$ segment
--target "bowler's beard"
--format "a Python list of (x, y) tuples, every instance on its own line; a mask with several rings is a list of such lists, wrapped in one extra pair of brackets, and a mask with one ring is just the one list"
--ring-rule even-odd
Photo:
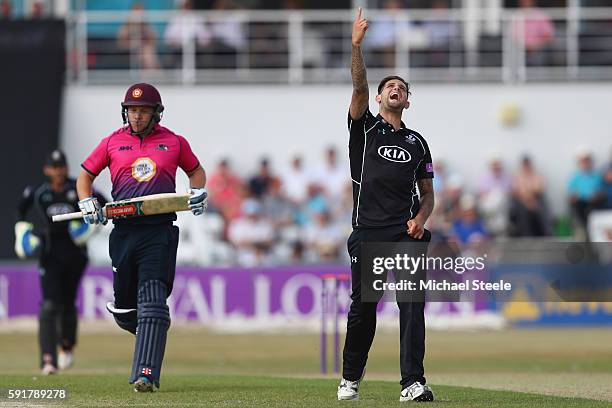
[(389, 99), (385, 99), (387, 100), (383, 100), (382, 107), (385, 111), (401, 115), (403, 111), (405, 108), (405, 104), (398, 101), (392, 101)]

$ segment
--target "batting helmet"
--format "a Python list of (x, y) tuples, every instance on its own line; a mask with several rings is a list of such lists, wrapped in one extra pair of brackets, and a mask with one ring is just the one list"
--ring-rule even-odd
[(128, 123), (127, 112), (127, 107), (132, 106), (149, 106), (154, 108), (154, 113), (151, 124), (147, 128), (148, 131), (155, 124), (160, 122), (161, 118), (161, 114), (164, 110), (164, 108), (159, 91), (152, 84), (142, 83), (138, 83), (129, 87), (121, 104), (122, 108), (122, 117), (124, 125)]

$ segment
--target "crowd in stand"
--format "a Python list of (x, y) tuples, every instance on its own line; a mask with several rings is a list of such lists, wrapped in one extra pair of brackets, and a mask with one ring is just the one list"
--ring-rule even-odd
[[(289, 24), (284, 21), (249, 21), (242, 11), (249, 10), (348, 9), (353, 6), (351, 0), (322, 1), (282, 0), (272, 1), (250, 0), (162, 0), (154, 1), (136, 0), (122, 5), (129, 15), (123, 23), (109, 22), (104, 32), (98, 23), (95, 31), (88, 32), (88, 63), (90, 69), (179, 69), (187, 66), (199, 69), (256, 68), (288, 68), (290, 64)], [(415, 67), (458, 67), (466, 65), (465, 54), (469, 42), (463, 22), (446, 17), (452, 8), (463, 7), (463, 2), (443, 0), (370, 0), (365, 7), (389, 12), (389, 16), (406, 11), (401, 20), (391, 17), (373, 18), (370, 33), (364, 47), (371, 67), (390, 68), (401, 65), (401, 50), (410, 50), (409, 65)], [(530, 66), (555, 66), (567, 63), (565, 54), (564, 23), (552, 19), (542, 8), (570, 6), (566, 0), (506, 0), (496, 7), (517, 8), (523, 11), (523, 18), (515, 20), (508, 28), (509, 39), (525, 51), (525, 65)], [(301, 27), (302, 61), (303, 68), (345, 68), (346, 60), (342, 46), (345, 40), (346, 28), (341, 21), (306, 23)], [(612, 50), (599, 45), (612, 35), (612, 22), (608, 20), (580, 21), (579, 42), (579, 65), (612, 65)], [(502, 64), (502, 27), (495, 18), (499, 13), (491, 11), (481, 17), (488, 20), (478, 25), (477, 51), (483, 66), (498, 66)], [(21, 16), (34, 19), (50, 17), (53, 11), (49, 0), (32, 0)], [(173, 6), (176, 10), (167, 22), (149, 21), (144, 12)], [(1, 19), (15, 18), (14, 1), (0, 0)], [(409, 12), (415, 8), (432, 10), (440, 15), (430, 19), (417, 19)], [(598, 0), (582, 0), (579, 7), (610, 5)], [(100, 0), (87, 3), (87, 10), (104, 10), (104, 3)], [(209, 11), (226, 13), (197, 14), (192, 11)], [(188, 54), (196, 58), (184, 58)], [(474, 43), (469, 48), (474, 51)]]
[[(293, 157), (287, 168), (277, 172), (268, 159), (262, 159), (255, 173), (242, 177), (232, 170), (231, 162), (225, 158), (209, 173), (210, 210), (206, 218), (219, 220), (217, 229), (209, 229), (216, 234), (210, 245), (218, 245), (225, 248), (220, 262), (256, 265), (302, 263), (332, 263), (346, 261), (346, 239), (350, 233), (353, 193), (346, 163), (339, 163), (335, 149), (330, 148), (326, 151), (320, 167), (307, 166), (300, 156)], [(517, 165), (492, 156), (488, 169), (480, 179), (469, 183), (457, 172), (449, 168), (441, 161), (435, 163), (434, 187), (436, 195), (436, 206), (427, 226), (432, 232), (433, 240), (451, 240), (462, 246), (502, 237), (539, 237), (575, 234), (580, 237), (585, 231), (589, 214), (595, 209), (612, 209), (612, 159), (602, 168), (596, 167), (590, 153), (584, 152), (579, 155), (576, 169), (568, 180), (567, 191), (569, 213), (565, 216), (553, 216), (547, 197), (547, 182), (529, 156), (522, 157)], [(517, 168), (512, 172), (507, 170), (511, 166)]]

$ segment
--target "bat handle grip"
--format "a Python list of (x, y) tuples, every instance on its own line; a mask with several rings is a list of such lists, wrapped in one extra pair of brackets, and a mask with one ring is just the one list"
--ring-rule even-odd
[(84, 217), (83, 216), (82, 212), (73, 212), (71, 213), (61, 214), (52, 216), (52, 221), (54, 222), (58, 222), (77, 219), (81, 219)]

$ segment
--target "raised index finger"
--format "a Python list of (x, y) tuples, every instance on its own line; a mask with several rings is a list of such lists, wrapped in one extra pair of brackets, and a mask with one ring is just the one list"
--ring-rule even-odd
[(356, 21), (360, 21), (362, 18), (362, 7), (358, 7), (357, 15), (356, 17)]

